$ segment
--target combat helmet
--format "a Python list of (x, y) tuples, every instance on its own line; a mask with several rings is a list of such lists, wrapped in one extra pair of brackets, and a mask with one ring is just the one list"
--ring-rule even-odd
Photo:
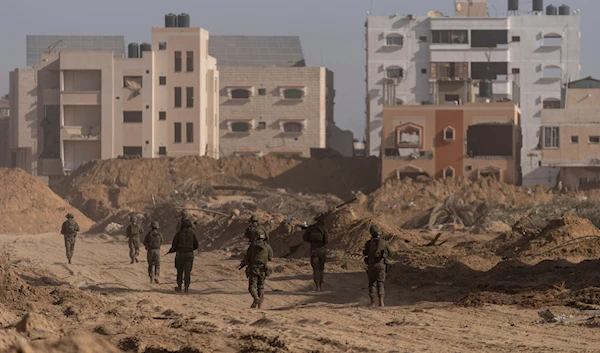
[(369, 230), (372, 236), (379, 236), (383, 233), (378, 225), (372, 225)]
[(259, 221), (259, 219), (257, 215), (252, 215), (250, 219), (250, 222), (253, 223), (258, 223)]
[(158, 229), (156, 230), (160, 229), (159, 224), (157, 221), (154, 221), (151, 223), (151, 227), (154, 229)]
[(74, 217), (73, 213), (71, 213), (69, 212), (66, 216), (66, 218), (70, 219), (74, 218)]
[(181, 228), (184, 229), (191, 228), (192, 226), (192, 224), (190, 220), (186, 218), (186, 219), (183, 220), (181, 224)]
[(315, 221), (320, 222), (325, 220), (326, 216), (326, 214), (321, 212), (317, 214), (314, 218)]

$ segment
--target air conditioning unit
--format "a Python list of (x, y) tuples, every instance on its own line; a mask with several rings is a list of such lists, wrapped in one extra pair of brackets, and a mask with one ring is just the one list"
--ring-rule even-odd
[(409, 14), (405, 17), (409, 20), (413, 20), (415, 19), (415, 15), (411, 14)]

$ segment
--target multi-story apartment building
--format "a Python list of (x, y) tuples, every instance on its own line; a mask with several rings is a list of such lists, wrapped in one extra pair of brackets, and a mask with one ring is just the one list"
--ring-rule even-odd
[(561, 109), (547, 109), (542, 112), (541, 123), (541, 136), (540, 143), (542, 155), (542, 165), (559, 170), (559, 181), (565, 186), (588, 188), (592, 187), (596, 188), (600, 187), (600, 119), (598, 119), (598, 111), (600, 107), (600, 81), (589, 77), (584, 79), (571, 82), (565, 88), (563, 94), (563, 103)]
[(0, 167), (9, 167), (11, 164), (10, 155), (9, 140), (10, 136), (9, 131), (9, 117), (10, 113), (9, 104), (9, 100), (6, 97), (0, 98)]
[(382, 152), (381, 135), (384, 105), (416, 105), (431, 103), (461, 104), (465, 102), (511, 100), (517, 103), (522, 111), (523, 144), (520, 167), (524, 185), (554, 183), (557, 171), (541, 166), (541, 154), (538, 149), (540, 118), (544, 109), (554, 107), (559, 103), (562, 84), (580, 76), (580, 18), (564, 5), (559, 8), (550, 5), (545, 9), (541, 1), (533, 1), (532, 11), (523, 15), (518, 9), (518, 2), (510, 1), (509, 17), (488, 17), (486, 0), (455, 0), (455, 17), (448, 17), (437, 11), (430, 11), (427, 16), (405, 15), (379, 16), (367, 15), (366, 28), (367, 51), (366, 133), (368, 155), (378, 155)]
[(35, 175), (57, 176), (74, 169), (89, 160), (115, 158), (122, 155), (138, 155), (143, 157), (197, 155), (218, 157), (218, 128), (219, 124), (218, 103), (218, 75), (215, 58), (208, 55), (209, 34), (206, 30), (185, 25), (189, 18), (183, 18), (179, 27), (173, 27), (172, 15), (168, 15), (166, 28), (152, 28), (152, 44), (130, 45), (127, 58), (115, 58), (112, 51), (67, 51), (43, 54), (39, 68), (18, 69), (10, 73), (11, 91), (10, 145), (15, 161), (14, 166), (22, 168)]
[(468, 103), (459, 106), (451, 105), (386, 105), (383, 110), (382, 143), (383, 154), (381, 179), (382, 183), (391, 178), (401, 179), (423, 175), (435, 178), (444, 178), (465, 176), (474, 179), (481, 177), (493, 177), (506, 183), (519, 184), (520, 135), (520, 110), (514, 102), (501, 103)]

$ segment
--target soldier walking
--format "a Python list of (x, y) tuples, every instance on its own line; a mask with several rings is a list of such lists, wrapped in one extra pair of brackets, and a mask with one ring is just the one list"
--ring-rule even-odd
[(181, 229), (174, 237), (171, 248), (167, 254), (175, 252), (176, 253), (175, 264), (177, 271), (177, 286), (175, 289), (176, 292), (181, 292), (182, 288), (182, 284), (185, 284), (184, 292), (188, 293), (191, 280), (191, 273), (193, 265), (194, 255), (194, 251), (198, 249), (199, 243), (194, 231), (192, 229), (192, 223), (188, 218), (181, 221)]
[(74, 220), (74, 216), (71, 212), (66, 215), (67, 220), (62, 224), (61, 234), (64, 234), (64, 239), (67, 259), (69, 264), (71, 264), (74, 251), (75, 243), (77, 234), (80, 230), (78, 223)]
[(324, 280), (324, 270), (326, 259), (326, 249), (325, 247), (328, 243), (328, 234), (324, 227), (324, 223), (326, 215), (320, 212), (315, 218), (316, 223), (307, 227), (303, 236), (303, 240), (310, 243), (311, 253), (310, 260), (313, 271), (313, 277), (316, 287), (316, 291), (322, 291), (322, 284)]
[(128, 240), (130, 252), (129, 256), (131, 260), (131, 264), (139, 262), (138, 258), (139, 254), (140, 240), (140, 235), (143, 231), (142, 227), (137, 223), (137, 217), (134, 215), (130, 215), (130, 223), (127, 228), (126, 233)]
[(378, 225), (372, 225), (370, 228), (371, 239), (366, 242), (364, 247), (363, 254), (365, 257), (365, 262), (368, 266), (369, 293), (372, 307), (376, 304), (376, 295), (379, 299), (379, 306), (384, 307), (384, 298), (385, 294), (384, 285), (387, 269), (387, 259), (391, 252), (389, 244), (385, 239), (381, 238), (382, 232)]
[(147, 252), (148, 272), (150, 279), (150, 283), (159, 283), (160, 267), (160, 248), (163, 241), (163, 236), (159, 229), (159, 223), (154, 220), (151, 224), (151, 229), (146, 235), (144, 239), (143, 243)]
[(248, 240), (251, 244), (262, 234), (264, 241), (268, 242), (269, 240), (268, 233), (264, 227), (260, 225), (258, 216), (254, 215), (250, 219), (250, 224), (245, 231), (245, 235)]
[(261, 233), (248, 248), (245, 256), (242, 262), (238, 268), (241, 269), (247, 265), (246, 273), (249, 283), (248, 289), (253, 298), (253, 302), (250, 308), (256, 308), (261, 309), (264, 301), (264, 285), (267, 277), (271, 275), (272, 271), (268, 266), (268, 262), (273, 260), (273, 251), (270, 245), (266, 242), (265, 235)]

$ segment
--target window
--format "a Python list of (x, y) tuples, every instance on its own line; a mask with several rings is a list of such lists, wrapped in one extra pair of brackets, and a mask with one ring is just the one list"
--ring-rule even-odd
[(140, 146), (124, 146), (123, 149), (123, 155), (126, 156), (142, 156), (142, 147)]
[(399, 148), (420, 148), (421, 144), (421, 134), (422, 128), (420, 127), (409, 125), (405, 125), (396, 129), (396, 146)]
[(261, 129), (266, 129), (266, 122), (262, 121), (263, 122), (258, 122), (258, 127), (256, 128)]
[(444, 129), (444, 140), (448, 142), (449, 141), (454, 141), (455, 139), (455, 129), (449, 126)]
[(125, 88), (134, 89), (138, 89), (142, 87), (142, 76), (124, 76), (123, 81), (123, 87)]
[(159, 120), (166, 120), (166, 112), (164, 111), (160, 111), (159, 114)]
[(520, 36), (512, 36), (512, 37), (511, 41), (514, 42), (520, 42)]
[(259, 88), (258, 90), (258, 94), (262, 96), (265, 96), (266, 94), (266, 89), (262, 88)]
[(175, 51), (174, 54), (174, 71), (177, 72), (181, 72), (182, 70), (182, 52), (180, 51)]
[(179, 108), (182, 106), (182, 88), (180, 87), (175, 87), (174, 90), (174, 107)]
[(123, 111), (123, 122), (126, 123), (141, 123), (142, 121), (142, 111)]
[(186, 143), (193, 143), (193, 136), (194, 134), (193, 123), (188, 122), (187, 124), (186, 122)]
[(560, 35), (556, 34), (545, 34), (543, 38), (543, 46), (548, 47), (558, 47), (562, 46), (562, 38)]
[(560, 130), (559, 127), (544, 127), (543, 134), (543, 147), (546, 148), (556, 148), (560, 147), (559, 140), (559, 134)]
[(304, 94), (302, 90), (298, 89), (286, 89), (284, 92), (284, 98), (287, 99), (302, 99)]
[(159, 85), (166, 85), (166, 80), (167, 80), (166, 76), (160, 76), (159, 79)]
[(471, 47), (476, 48), (495, 48), (501, 45), (508, 44), (508, 30), (471, 30)]
[(194, 70), (194, 52), (192, 51), (187, 51), (186, 54), (186, 72), (193, 72)]
[(543, 101), (543, 109), (560, 109), (561, 107), (561, 101), (558, 99), (552, 98), (548, 98)]
[(599, 181), (600, 180), (596, 177), (580, 177), (579, 180), (579, 187), (584, 186), (587, 184), (597, 184)]
[(553, 79), (557, 79), (561, 78), (562, 71), (560, 67), (556, 66), (548, 66), (543, 68), (543, 78)]
[(235, 89), (231, 91), (231, 95), (232, 99), (249, 99), (250, 97), (250, 91), (246, 89)]
[(460, 97), (459, 95), (451, 94), (445, 94), (445, 102), (455, 102), (459, 103), (460, 101)]
[(167, 48), (167, 43), (165, 42), (159, 42), (159, 50), (166, 50)]
[(302, 124), (297, 122), (286, 122), (288, 123), (284, 123), (283, 126), (284, 132), (289, 133), (298, 133), (302, 132)]
[(520, 68), (512, 68), (512, 74), (520, 74)]
[(160, 145), (158, 154), (161, 155), (167, 155), (167, 150), (165, 146), (161, 146)]
[(427, 42), (428, 40), (427, 36), (420, 36), (419, 38), (419, 42)]
[(578, 136), (571, 136), (571, 143), (574, 144), (578, 144)]
[(484, 62), (471, 62), (471, 79), (497, 79), (498, 76), (504, 76), (508, 74), (508, 62)]
[(386, 69), (386, 77), (389, 78), (402, 78), (403, 76), (403, 69), (401, 68), (390, 68)]
[(422, 75), (423, 74), (427, 74), (427, 70), (428, 69), (424, 68), (422, 69), (421, 70)]
[(454, 168), (450, 166), (447, 166), (443, 171), (443, 178), (453, 178), (454, 176)]
[(465, 170), (468, 171), (472, 171), (472, 166), (471, 165), (467, 165), (466, 167), (465, 165)]
[(468, 34), (468, 30), (432, 30), (432, 43), (437, 44), (468, 44), (469, 42)]
[(592, 144), (596, 144), (600, 143), (600, 136), (589, 136), (589, 143)]
[(193, 108), (194, 106), (194, 88), (192, 87), (186, 87), (186, 107), (189, 108)]
[(231, 131), (236, 132), (248, 132), (250, 129), (250, 124), (249, 124), (245, 122), (236, 122), (231, 124)]
[(386, 45), (389, 46), (402, 46), (403, 44), (403, 38), (401, 35), (391, 34), (386, 37)]
[(182, 139), (182, 127), (181, 123), (174, 123), (174, 143), (181, 143)]

